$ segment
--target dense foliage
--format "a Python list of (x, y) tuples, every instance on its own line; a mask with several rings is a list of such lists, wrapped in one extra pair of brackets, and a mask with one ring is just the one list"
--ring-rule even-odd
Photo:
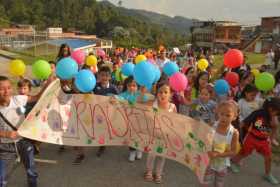
[(148, 19), (143, 15), (138, 14), (134, 16), (132, 13), (135, 10), (129, 10), (121, 7), (117, 7), (108, 2), (98, 2), (95, 0), (12, 0), (0, 0), (0, 25), (6, 26), (12, 23), (23, 24), (30, 24), (35, 25), (37, 30), (43, 30), (49, 27), (62, 27), (65, 31), (76, 30), (89, 34), (95, 34), (100, 37), (113, 39), (116, 44), (125, 47), (130, 47), (134, 46), (141, 47), (153, 47), (162, 44), (168, 46), (178, 46), (186, 43), (188, 30), (184, 31), (172, 28), (170, 25), (164, 26), (164, 25)]

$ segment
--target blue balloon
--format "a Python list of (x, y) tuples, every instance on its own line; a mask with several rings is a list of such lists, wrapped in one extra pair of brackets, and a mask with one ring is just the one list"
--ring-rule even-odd
[(179, 71), (179, 68), (177, 64), (175, 63), (177, 62), (170, 62), (172, 61), (168, 62), (164, 65), (163, 70), (163, 71), (167, 76), (171, 76), (175, 73)]
[(121, 68), (122, 74), (126, 76), (130, 76), (134, 74), (133, 73), (135, 65), (132, 63), (127, 63), (123, 64)]
[(78, 72), (78, 65), (71, 57), (67, 57), (60, 60), (56, 66), (56, 74), (60, 79), (64, 80), (68, 80), (74, 78), (74, 77)]
[(146, 61), (139, 63), (135, 66), (133, 74), (134, 79), (138, 84), (142, 86), (149, 87), (154, 83), (155, 78), (155, 74), (154, 69), (155, 71), (153, 64), (150, 63)]
[(153, 87), (153, 85), (147, 85), (146, 88), (149, 92), (151, 92)]
[(216, 94), (221, 96), (223, 95), (227, 95), (229, 92), (230, 87), (228, 83), (226, 83), (228, 82), (222, 79), (221, 79), (219, 80), (218, 80), (215, 82), (214, 89), (216, 93)]
[(153, 83), (157, 83), (155, 82), (159, 81), (160, 77), (161, 77), (161, 73), (160, 69), (156, 66), (154, 64), (154, 67), (155, 79)]
[(96, 79), (92, 72), (89, 70), (84, 69), (84, 70), (79, 71), (75, 78), (75, 79), (74, 83), (77, 89), (82, 92), (85, 93), (91, 92), (95, 87), (96, 85)]

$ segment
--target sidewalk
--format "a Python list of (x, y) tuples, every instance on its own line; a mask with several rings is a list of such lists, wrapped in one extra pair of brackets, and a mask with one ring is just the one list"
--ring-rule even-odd
[(19, 55), (15, 53), (14, 53), (4, 50), (0, 50), (0, 56), (1, 56), (8, 59), (14, 59)]
[[(95, 156), (97, 148), (86, 148), (86, 160), (80, 165), (73, 165), (71, 164), (75, 156), (75, 153), (72, 147), (67, 148), (65, 153), (57, 154), (58, 146), (44, 144), (41, 149), (40, 158), (43, 159), (57, 160), (58, 164), (37, 163), (39, 174), (39, 187), (199, 187), (195, 176), (189, 169), (178, 163), (168, 160), (167, 160), (164, 171), (163, 184), (158, 185), (153, 183), (148, 183), (143, 180), (143, 174), (145, 166), (145, 157), (140, 161), (136, 161), (130, 164), (127, 160), (128, 154), (128, 148), (124, 147), (108, 147), (100, 159)], [(245, 164), (240, 174), (230, 174), (227, 178), (226, 187), (270, 187), (271, 185), (262, 180), (261, 175), (264, 170), (262, 158), (254, 155), (248, 158), (244, 163)], [(9, 180), (9, 186), (14, 187), (23, 187), (26, 182), (26, 176), (22, 167), (23, 166), (19, 166)], [(273, 165), (273, 172), (278, 179), (280, 179), (280, 167)]]

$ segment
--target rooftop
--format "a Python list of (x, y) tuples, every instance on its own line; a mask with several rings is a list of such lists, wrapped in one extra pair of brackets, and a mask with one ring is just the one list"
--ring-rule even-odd
[(52, 45), (59, 46), (65, 43), (70, 46), (71, 49), (84, 48), (82, 47), (91, 46), (93, 45), (94, 46), (97, 44), (93, 41), (88, 40), (74, 39), (59, 39), (57, 40), (51, 40), (47, 41), (47, 43)]
[(208, 21), (199, 21), (193, 22), (193, 25), (196, 26), (215, 26), (213, 25), (220, 26), (240, 26), (242, 25), (237, 22), (233, 21), (218, 21), (210, 20)]
[(280, 19), (280, 16), (274, 16), (268, 17), (270, 16), (266, 17), (262, 17), (262, 19)]

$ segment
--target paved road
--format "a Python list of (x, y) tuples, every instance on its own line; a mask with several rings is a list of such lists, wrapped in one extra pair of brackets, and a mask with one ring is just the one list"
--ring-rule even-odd
[(4, 57), (0, 56), (0, 63), (7, 62), (10, 60)]
[(9, 63), (10, 59), (8, 59), (0, 55), (0, 75), (4, 75), (9, 76), (8, 61)]
[[(44, 144), (39, 158), (58, 160), (57, 164), (38, 163), (37, 165), (40, 176), (39, 181), (39, 186), (42, 187), (133, 187), (154, 187), (158, 186), (163, 187), (195, 187), (199, 186), (193, 173), (187, 168), (173, 161), (167, 161), (165, 168), (164, 182), (161, 185), (145, 182), (142, 177), (145, 166), (145, 158), (130, 164), (127, 160), (128, 149), (125, 147), (111, 147), (107, 148), (105, 154), (100, 158), (95, 157), (96, 148), (87, 148), (86, 153), (86, 160), (80, 165), (72, 165), (71, 163), (74, 158), (75, 151), (71, 148), (68, 148), (64, 154), (57, 154), (58, 147), (54, 145), (48, 145)], [(261, 179), (263, 168), (262, 159), (258, 156), (252, 156), (246, 160), (240, 174), (230, 174), (227, 180), (226, 187), (268, 187), (271, 186)], [(9, 186), (14, 187), (24, 187), (26, 178), (22, 167), (18, 167), (14, 172), (9, 181)], [(280, 167), (274, 166), (273, 169), (274, 174), (280, 179)]]

